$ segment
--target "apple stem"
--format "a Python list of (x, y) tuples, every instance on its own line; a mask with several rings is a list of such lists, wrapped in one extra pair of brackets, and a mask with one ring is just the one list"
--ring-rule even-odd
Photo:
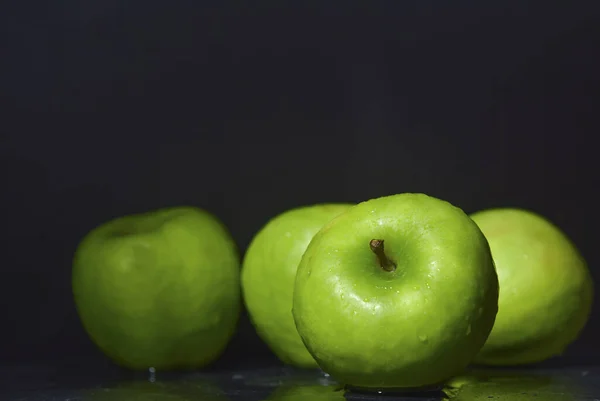
[(372, 252), (376, 255), (378, 263), (382, 269), (388, 272), (393, 272), (396, 268), (396, 264), (388, 258), (384, 251), (384, 240), (376, 239), (372, 239), (369, 244)]

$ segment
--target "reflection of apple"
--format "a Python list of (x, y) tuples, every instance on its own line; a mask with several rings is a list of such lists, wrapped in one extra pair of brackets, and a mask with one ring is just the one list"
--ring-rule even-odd
[(268, 401), (305, 401), (309, 400), (320, 401), (345, 401), (344, 392), (340, 390), (340, 386), (334, 385), (327, 386), (323, 385), (284, 385), (279, 387), (269, 396)]
[(499, 309), (494, 328), (475, 362), (492, 365), (508, 365), (538, 362), (561, 353), (579, 334), (589, 317), (593, 294), (593, 283), (585, 261), (572, 243), (560, 229), (539, 215), (524, 210), (504, 208), (484, 211), (473, 214), (472, 219), (477, 223), (489, 242), (496, 266), (500, 284)]
[(558, 378), (549, 375), (533, 374), (528, 374), (524, 372), (497, 372), (475, 371), (467, 375), (456, 377), (449, 381), (443, 391), (448, 396), (444, 400), (459, 401), (483, 401), (494, 400), (517, 401), (533, 400), (556, 401), (574, 401), (580, 398), (585, 398), (581, 394), (584, 389), (562, 377)]
[(126, 382), (111, 386), (99, 388), (84, 393), (82, 399), (93, 401), (152, 401), (156, 400), (185, 401), (201, 400), (206, 401), (226, 401), (227, 399), (222, 390), (213, 383), (209, 381), (202, 380), (202, 381), (191, 380), (187, 381), (163, 381), (159, 382), (139, 381)]
[(447, 202), (422, 194), (401, 194), (370, 200), (356, 205), (324, 226), (311, 241), (298, 268), (293, 301), (293, 313), (298, 330), (308, 349), (324, 371), (341, 383), (361, 388), (378, 389), (417, 387), (437, 384), (461, 372), (469, 363), (484, 343), (492, 327), (497, 310), (498, 282), (488, 244), (478, 227), (463, 211)]
[(258, 334), (283, 363), (304, 368), (316, 368), (317, 364), (306, 349), (296, 329), (292, 314), (292, 296), (297, 268), (303, 254), (310, 241), (319, 229), (333, 218), (348, 209), (351, 205), (343, 204), (318, 204), (289, 210), (271, 219), (254, 237), (245, 255), (241, 274), (243, 297), (251, 320)]

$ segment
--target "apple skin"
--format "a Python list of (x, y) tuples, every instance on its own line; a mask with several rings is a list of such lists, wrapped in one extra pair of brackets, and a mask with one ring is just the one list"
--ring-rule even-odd
[(94, 343), (112, 360), (119, 365), (134, 370), (145, 370), (153, 366), (157, 371), (204, 368), (221, 355), (235, 331), (241, 306), (239, 274), (240, 262), (238, 250), (226, 227), (212, 214), (202, 209), (182, 206), (162, 209), (119, 217), (100, 225), (87, 233), (78, 246), (73, 259), (72, 286), (75, 305), (83, 327)]
[[(407, 193), (382, 197), (362, 202), (331, 221), (315, 235), (303, 256), (297, 272), (293, 302), (293, 314), (299, 334), (319, 366), (335, 380), (347, 385), (367, 389), (411, 388), (436, 385), (463, 371), (484, 344), (492, 328), (497, 311), (498, 281), (487, 241), (475, 223), (460, 209), (445, 201), (423, 194)], [(369, 246), (371, 239), (384, 239), (386, 255), (398, 264), (396, 270), (390, 272), (382, 270)]]
[(577, 338), (590, 316), (594, 290), (593, 282), (585, 261), (575, 246), (560, 229), (543, 217), (531, 211), (513, 208), (499, 208), (481, 211), (470, 215), (487, 237), (494, 258), (500, 283), (499, 310), (494, 327), (486, 343), (474, 361), (480, 364), (491, 365), (518, 365), (539, 362), (560, 354)]
[(305, 206), (292, 209), (282, 213), (273, 218), (255, 235), (246, 252), (243, 260), (241, 276), (243, 298), (251, 321), (259, 336), (279, 359), (286, 364), (302, 368), (318, 368), (317, 364), (306, 349), (296, 329), (292, 314), (292, 298), (297, 267), (305, 250), (313, 236), (330, 220), (346, 210), (353, 205), (340, 203), (330, 203)]

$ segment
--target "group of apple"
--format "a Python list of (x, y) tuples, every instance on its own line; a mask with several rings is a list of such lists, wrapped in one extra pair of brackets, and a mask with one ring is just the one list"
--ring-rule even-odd
[(469, 215), (449, 202), (424, 194), (406, 193), (372, 199), (356, 204), (326, 203), (295, 208), (273, 217), (256, 233), (242, 260), (226, 227), (215, 216), (200, 208), (177, 207), (116, 218), (90, 231), (79, 244), (74, 258), (72, 282), (75, 302), (83, 326), (94, 343), (117, 364), (134, 369), (195, 369), (207, 366), (221, 355), (236, 329), (242, 301), (259, 336), (283, 363), (301, 368), (319, 368), (341, 383), (364, 389), (409, 388), (438, 385), (463, 372), (469, 364), (510, 365), (536, 363), (559, 354), (578, 337), (590, 315), (594, 287), (586, 262), (569, 238), (550, 221), (531, 211), (513, 208), (490, 209)]

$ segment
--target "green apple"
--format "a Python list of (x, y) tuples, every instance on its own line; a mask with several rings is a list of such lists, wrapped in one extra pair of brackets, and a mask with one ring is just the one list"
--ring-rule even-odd
[(511, 208), (497, 208), (474, 213), (471, 217), (478, 225), (488, 240), (496, 266), (500, 284), (499, 309), (494, 327), (486, 343), (476, 359), (477, 363), (493, 365), (514, 365), (538, 362), (559, 354), (576, 339), (589, 318), (593, 295), (593, 283), (585, 261), (574, 245), (560, 229), (546, 219), (530, 211)]
[(131, 369), (147, 369), (151, 367), (160, 370), (201, 368), (212, 362), (221, 354), (235, 331), (241, 304), (239, 282), (239, 257), (236, 246), (228, 231), (215, 216), (201, 209), (190, 207), (174, 207), (117, 218), (101, 225), (87, 234), (78, 246), (74, 258), (72, 276), (72, 286), (76, 307), (83, 326), (95, 344), (109, 357), (118, 364)]
[(364, 389), (380, 389), (421, 387), (436, 385), (461, 372), (482, 347), (492, 328), (497, 310), (498, 282), (488, 243), (476, 224), (460, 209), (445, 201), (423, 194), (406, 193), (368, 200), (353, 207), (324, 226), (312, 239), (298, 267), (293, 300), (293, 313), (298, 331), (309, 351), (324, 371), (343, 384)]
[(251, 320), (259, 336), (280, 360), (287, 364), (303, 368), (316, 368), (317, 364), (307, 350), (297, 332), (292, 314), (292, 297), (297, 268), (303, 254), (310, 241), (319, 229), (333, 218), (348, 209), (351, 205), (335, 203), (306, 206), (286, 211), (270, 220), (254, 237), (245, 254), (241, 275), (243, 298)]

